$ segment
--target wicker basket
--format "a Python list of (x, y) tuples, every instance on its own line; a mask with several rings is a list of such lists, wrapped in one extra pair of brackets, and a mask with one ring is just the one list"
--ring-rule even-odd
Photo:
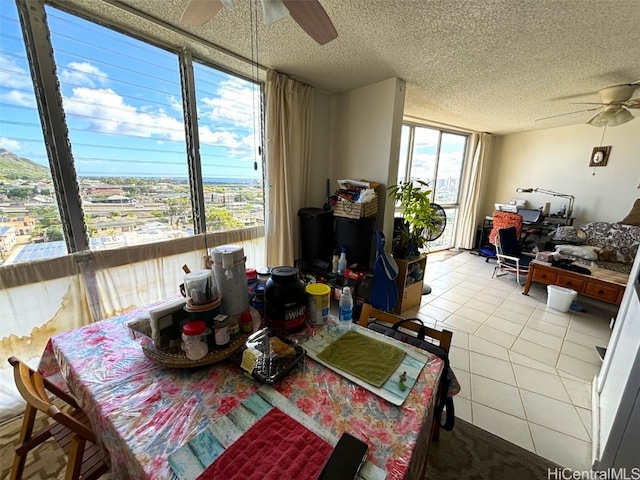
[(226, 359), (243, 346), (244, 346), (250, 334), (241, 334), (240, 337), (233, 341), (226, 349), (209, 352), (206, 356), (198, 360), (190, 360), (183, 351), (174, 353), (158, 350), (152, 345), (142, 345), (143, 353), (148, 359), (157, 364), (162, 366), (174, 368), (190, 368), (203, 366), (215, 363)]

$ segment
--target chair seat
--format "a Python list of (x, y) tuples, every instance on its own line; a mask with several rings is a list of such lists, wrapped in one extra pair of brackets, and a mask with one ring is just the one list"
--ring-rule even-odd
[[(80, 474), (80, 478), (85, 479), (97, 478), (108, 471), (108, 467), (103, 460), (103, 455), (101, 449), (94, 443), (87, 441), (85, 444), (84, 453), (82, 459), (82, 465)], [(51, 429), (51, 433), (56, 441), (68, 457), (71, 453), (71, 443), (74, 436), (75, 432), (60, 423), (55, 423)], [(91, 428), (88, 417), (81, 409), (74, 409), (69, 414), (88, 428)]]

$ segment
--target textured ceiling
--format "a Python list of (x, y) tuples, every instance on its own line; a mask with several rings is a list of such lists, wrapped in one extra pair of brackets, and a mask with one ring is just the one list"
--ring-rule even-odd
[[(540, 121), (536, 119), (595, 107), (575, 103), (599, 101), (598, 90), (608, 86), (640, 81), (640, 1), (634, 0), (320, 0), (339, 33), (338, 38), (323, 46), (318, 45), (302, 31), (290, 17), (269, 26), (258, 25), (257, 63), (285, 73), (329, 93), (339, 93), (393, 77), (403, 78), (407, 84), (405, 115), (464, 129), (502, 134), (585, 123), (597, 112), (582, 112)], [(66, 4), (152, 36), (164, 36), (170, 43), (194, 46), (174, 32), (130, 14), (132, 8), (246, 58), (252, 59), (250, 9), (248, 0), (236, 0), (233, 10), (224, 9), (202, 27), (183, 26), (178, 21), (188, 0), (66, 0)], [(214, 59), (220, 55), (215, 48), (203, 47), (195, 50)], [(633, 96), (640, 97), (640, 87)]]

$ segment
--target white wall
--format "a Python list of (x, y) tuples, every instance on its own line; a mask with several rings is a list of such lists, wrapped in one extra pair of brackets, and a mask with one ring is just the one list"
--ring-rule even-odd
[[(331, 124), (332, 96), (316, 91), (314, 98), (312, 125), (311, 152), (309, 174), (309, 189), (304, 207), (322, 207), (327, 199), (335, 190), (336, 186), (331, 184), (329, 170), (330, 172), (331, 154)], [(327, 181), (329, 181), (329, 194), (327, 194)]]
[(332, 121), (333, 149), (331, 153), (330, 172), (332, 190), (337, 188), (336, 180), (345, 178), (362, 179), (378, 182), (382, 185), (378, 191), (378, 213), (375, 228), (381, 229), (384, 221), (384, 232), (387, 239), (392, 238), (393, 205), (387, 201), (387, 186), (396, 182), (400, 143), (400, 134), (403, 115), (405, 91), (405, 82), (397, 77), (386, 80), (337, 95), (334, 99)]
[[(504, 203), (515, 197), (525, 198), (534, 209), (551, 201), (551, 212), (558, 210), (567, 200), (537, 193), (516, 193), (516, 187), (540, 188), (575, 195), (574, 213), (576, 226), (592, 221), (616, 222), (624, 218), (630, 210), (636, 198), (640, 198), (640, 139), (640, 118), (626, 124), (605, 129), (582, 125), (535, 131), (497, 137), (490, 161), (487, 186), (484, 192), (482, 204), (483, 215), (490, 215), (494, 209), (494, 203)], [(593, 147), (612, 145), (607, 167), (594, 168), (588, 167)]]

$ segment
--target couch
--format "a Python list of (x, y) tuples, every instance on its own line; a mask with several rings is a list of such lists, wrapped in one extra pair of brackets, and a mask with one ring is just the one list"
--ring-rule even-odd
[(640, 225), (633, 225), (620, 223), (592, 222), (579, 227), (560, 227), (550, 236), (556, 245), (555, 249), (562, 257), (573, 259), (576, 263), (604, 268), (624, 273), (630, 273), (634, 259), (640, 245)]

